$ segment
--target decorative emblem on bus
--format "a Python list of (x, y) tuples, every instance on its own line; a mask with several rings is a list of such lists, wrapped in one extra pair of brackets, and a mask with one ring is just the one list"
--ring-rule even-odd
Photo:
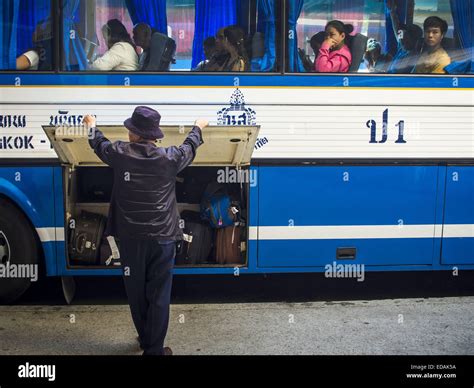
[(218, 125), (256, 125), (256, 112), (252, 109), (246, 106), (244, 96), (242, 92), (237, 88), (233, 93), (230, 100), (230, 107), (224, 108), (217, 112), (217, 119)]
[[(379, 141), (377, 141), (377, 122), (374, 120), (369, 120), (366, 125), (371, 130), (370, 139), (369, 143), (376, 144), (382, 144), (387, 142), (388, 136), (388, 125), (389, 111), (387, 108), (383, 113), (382, 139)], [(398, 129), (398, 139), (394, 142), (398, 144), (403, 144), (408, 143), (404, 139), (405, 120), (400, 120), (396, 126)]]

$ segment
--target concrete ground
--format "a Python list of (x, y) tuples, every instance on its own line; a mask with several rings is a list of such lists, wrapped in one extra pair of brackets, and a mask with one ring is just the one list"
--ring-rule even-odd
[[(459, 297), (394, 299), (362, 301), (287, 303), (178, 304), (172, 305), (167, 345), (172, 347), (175, 355), (264, 355), (268, 354), (287, 355), (474, 355), (474, 296)], [(127, 355), (140, 354), (135, 341), (136, 337), (128, 307), (124, 305), (85, 305), (81, 306), (0, 306), (0, 355)]]

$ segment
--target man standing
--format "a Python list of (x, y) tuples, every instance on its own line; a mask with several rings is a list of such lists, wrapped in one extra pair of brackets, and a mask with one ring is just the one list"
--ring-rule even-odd
[(164, 347), (169, 319), (169, 309), (172, 281), (172, 273), (176, 251), (176, 242), (182, 239), (182, 231), (179, 227), (179, 216), (175, 193), (175, 183), (177, 174), (193, 162), (198, 148), (203, 143), (201, 130), (209, 124), (206, 120), (197, 120), (194, 127), (182, 145), (165, 148), (155, 146), (156, 140), (165, 137), (159, 126), (161, 117), (158, 112), (148, 107), (141, 106), (136, 108), (131, 118), (127, 119), (124, 124), (129, 131), (129, 142), (120, 142), (111, 143), (96, 126), (96, 119), (91, 116), (86, 116), (83, 123), (91, 130), (89, 143), (99, 158), (114, 170), (114, 182), (106, 234), (120, 239), (120, 253), (124, 274), (124, 281), (133, 320), (138, 333), (141, 347), (144, 351), (143, 355), (172, 355), (172, 350)]

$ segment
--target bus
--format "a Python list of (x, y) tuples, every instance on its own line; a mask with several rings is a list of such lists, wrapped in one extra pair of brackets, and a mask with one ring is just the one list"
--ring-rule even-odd
[[(179, 145), (197, 117), (208, 117), (212, 125), (203, 132), (204, 142), (193, 164), (177, 177), (176, 190), (180, 211), (199, 211), (205, 186), (217, 181), (239, 195), (241, 217), (238, 236), (241, 261), (218, 262), (212, 252), (194, 263), (175, 263), (176, 275), (223, 274), (315, 273), (358, 266), (367, 271), (461, 271), (474, 269), (474, 72), (472, 32), (473, 5), (463, 0), (400, 0), (394, 1), (350, 0), (156, 0), (145, 2), (118, 0), (4, 0), (1, 5), (2, 59), (0, 70), (0, 300), (7, 303), (18, 299), (36, 278), (38, 269), (50, 277), (61, 277), (66, 293), (72, 293), (74, 276), (122, 276), (120, 260), (86, 260), (76, 248), (74, 225), (84, 214), (107, 215), (114, 174), (92, 153), (81, 125), (84, 114), (96, 115), (99, 127), (112, 141), (128, 139), (123, 123), (140, 104), (158, 109), (166, 137), (157, 146)], [(312, 39), (331, 20), (341, 20), (354, 29), (343, 36), (353, 58), (348, 72), (316, 72), (319, 58), (337, 49), (312, 51)], [(135, 70), (124, 70), (115, 62), (107, 71), (93, 66), (117, 48), (104, 28), (110, 20), (118, 20), (129, 34), (118, 43), (136, 51)], [(169, 43), (173, 54), (163, 70), (147, 70), (139, 63), (144, 53), (152, 57), (157, 53), (136, 44), (137, 34), (132, 31), (141, 23), (155, 36)], [(446, 22), (438, 49), (450, 56), (450, 64), (437, 72), (415, 72), (422, 58), (434, 54), (427, 42), (426, 19)], [(371, 63), (373, 47), (379, 50), (375, 58), (391, 66), (411, 32), (421, 31), (414, 41), (410, 57), (414, 61), (408, 74)], [(245, 68), (206, 69), (209, 63), (219, 64), (220, 57), (240, 59)]]

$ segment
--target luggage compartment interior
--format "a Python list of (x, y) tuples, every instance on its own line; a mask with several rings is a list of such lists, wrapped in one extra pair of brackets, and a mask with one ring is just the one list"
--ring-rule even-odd
[[(180, 226), (187, 232), (187, 217), (191, 214), (193, 219), (203, 223), (205, 230), (208, 225), (211, 238), (211, 246), (207, 246), (202, 251), (210, 253), (191, 261), (184, 257), (183, 251), (186, 247), (186, 241), (179, 245), (181, 250), (177, 252), (176, 267), (239, 267), (247, 265), (247, 231), (249, 187), (249, 183), (221, 183), (228, 193), (239, 205), (239, 219), (238, 228), (232, 226), (232, 239), (235, 254), (235, 238), (238, 242), (238, 248), (240, 252), (240, 259), (236, 254), (231, 261), (222, 262), (222, 248), (223, 240), (218, 229), (210, 227), (210, 223), (204, 220), (200, 221), (200, 206), (205, 190), (210, 183), (219, 181), (231, 167), (189, 167), (178, 175), (176, 185), (176, 195), (181, 219)], [(113, 185), (113, 170), (107, 167), (65, 167), (64, 174), (66, 201), (66, 218), (68, 247), (67, 251), (69, 267), (92, 268), (117, 268), (120, 264), (120, 259), (111, 259), (111, 252), (106, 239), (101, 236), (101, 240), (97, 242), (97, 261), (83, 260), (77, 253), (71, 254), (72, 239), (78, 237), (71, 225), (76, 225), (82, 213), (86, 212), (107, 217), (110, 204)], [(247, 168), (242, 169), (244, 177)], [(117, 241), (119, 248), (121, 241)]]

